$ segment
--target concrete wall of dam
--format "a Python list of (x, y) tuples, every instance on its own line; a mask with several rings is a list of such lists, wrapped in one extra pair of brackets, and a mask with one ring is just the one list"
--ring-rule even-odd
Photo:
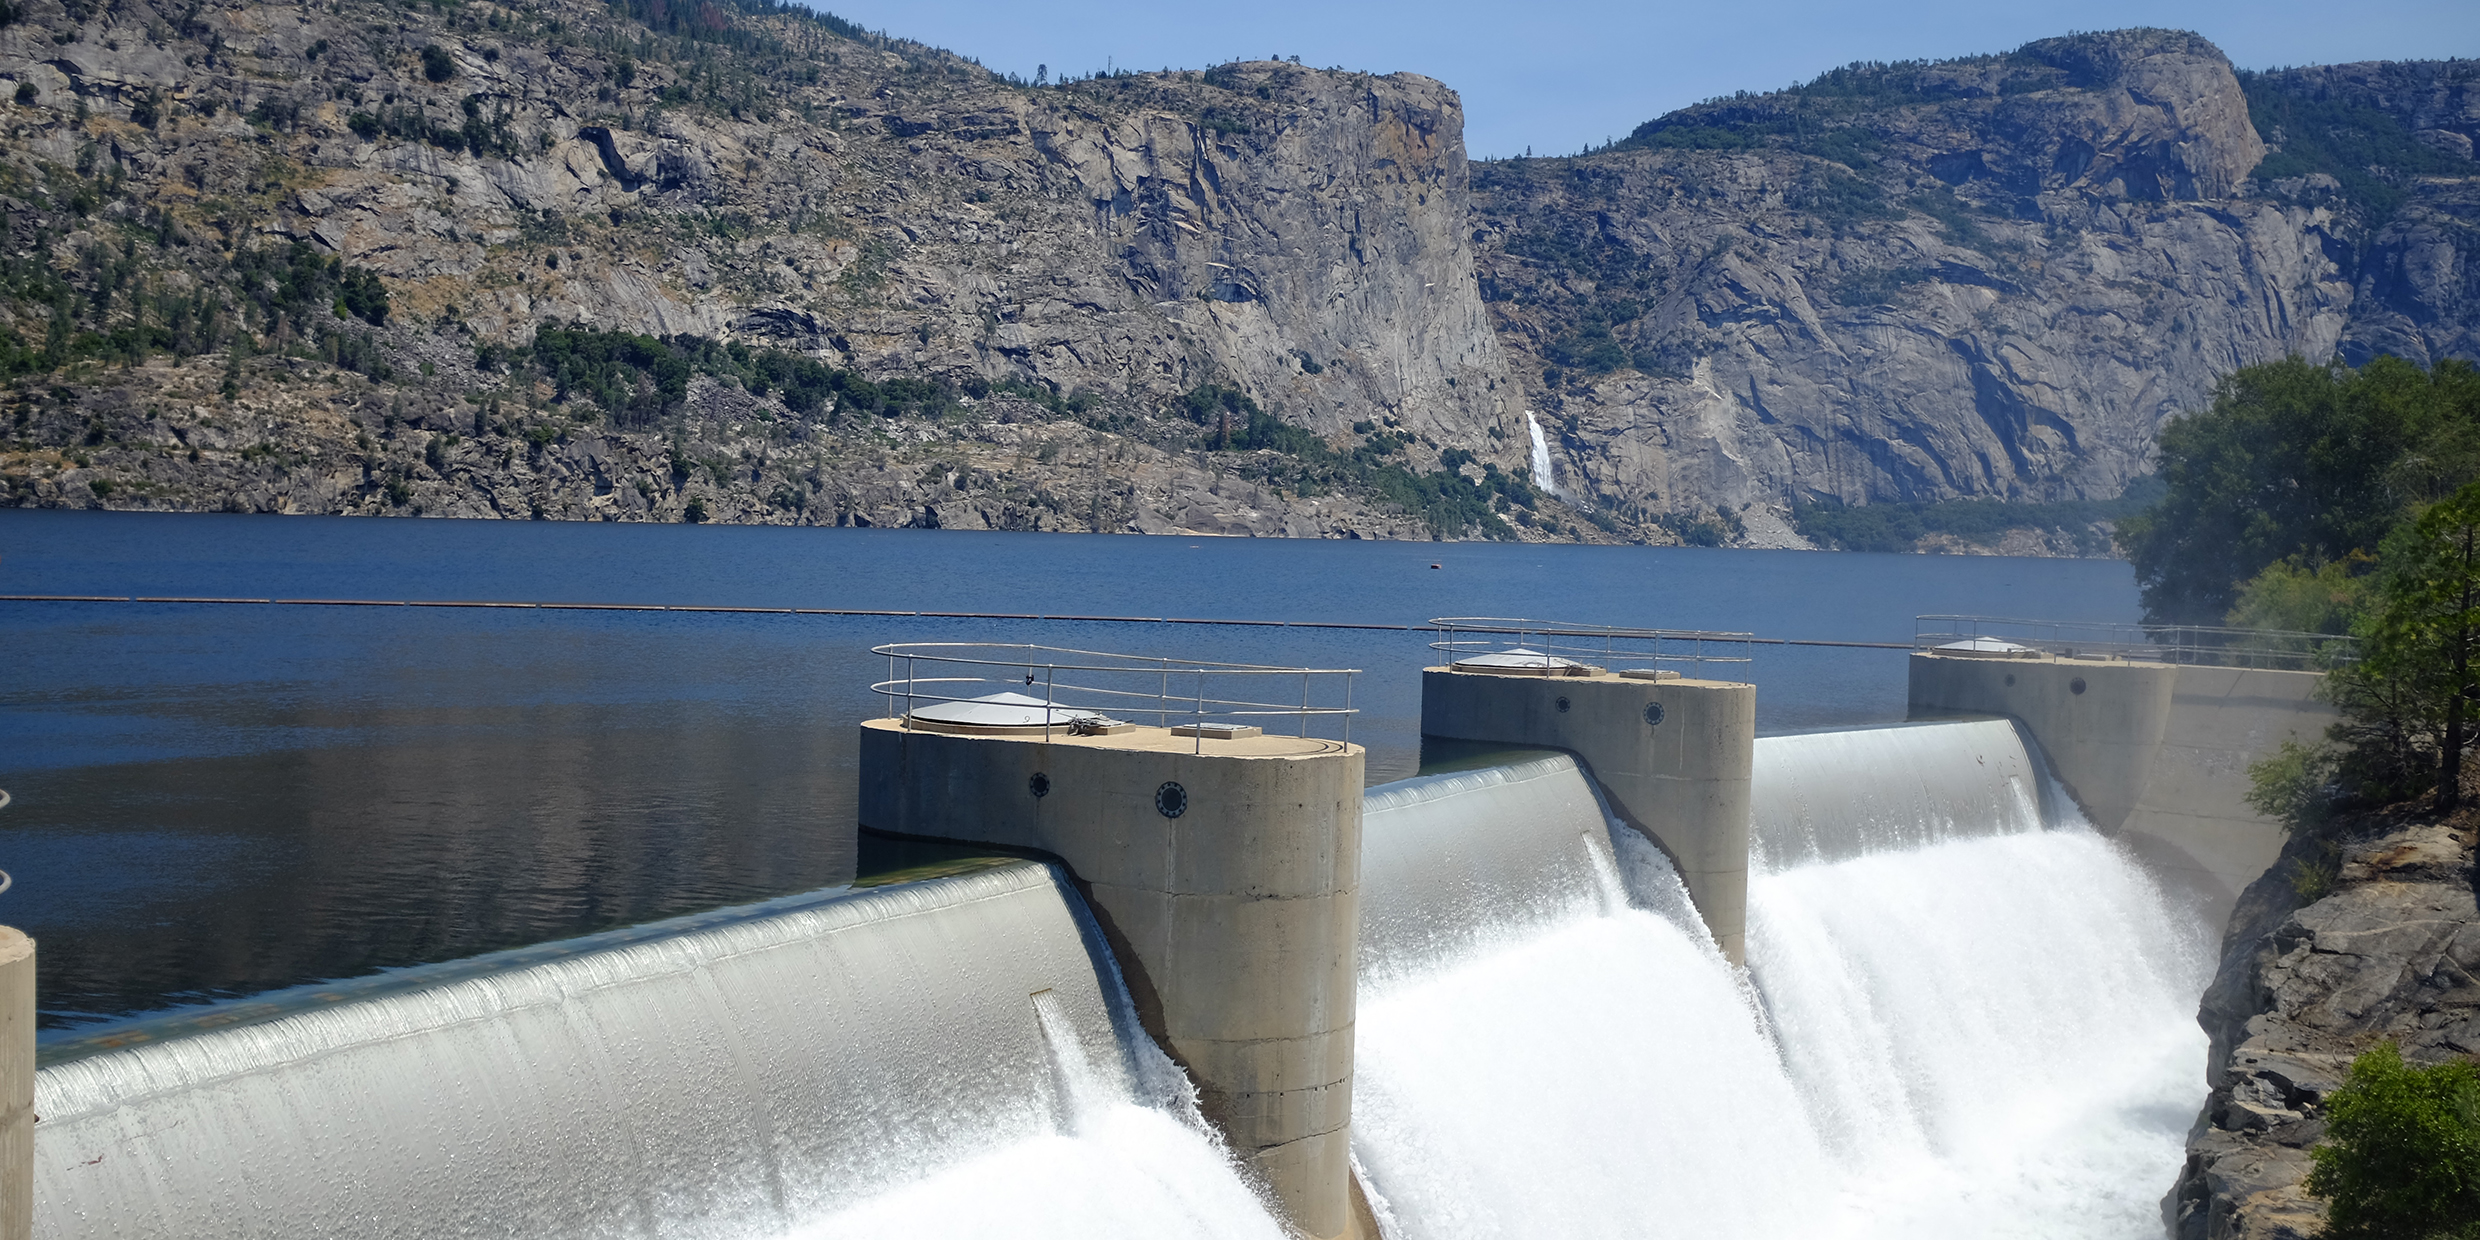
[(1563, 750), (1581, 758), (1617, 815), (1669, 853), (1698, 911), (1726, 956), (1735, 964), (1744, 961), (1752, 761), (1755, 732), (1755, 689), (1749, 684), (1676, 678), (1642, 679), (1590, 668), (1551, 677), (1432, 666), (1423, 673), (1422, 733), (1431, 737)]
[(1359, 1233), (1349, 1157), (1364, 749), (1328, 739), (1255, 735), (1212, 740), (1151, 726), (1081, 737), (1064, 726), (1019, 737), (924, 731), (899, 718), (862, 725), (860, 825), (887, 833), (1018, 849), (1058, 858), (1071, 870), (1110, 943), (1146, 1029), (1196, 1081), (1202, 1111), (1223, 1130), (1237, 1155), (1272, 1187), (1295, 1226), (1319, 1239)]
[(36, 1014), (36, 952), (34, 940), (14, 928), (0, 926), (0, 1240), (29, 1240), (32, 1234), (32, 1192)]
[(2097, 829), (2122, 840), (2170, 880), (2195, 890), (2215, 918), (2226, 915), (2238, 892), (2276, 861), (2283, 841), (2282, 826), (2247, 806), (2248, 767), (2287, 740), (2314, 742), (2338, 714), (2313, 696), (2322, 676), (2314, 672), (2139, 662), (2028, 653), (2002, 657), (1921, 652), (1911, 655), (1909, 713), (1914, 720), (1986, 714), (2015, 719), (2040, 743), (2054, 774)]

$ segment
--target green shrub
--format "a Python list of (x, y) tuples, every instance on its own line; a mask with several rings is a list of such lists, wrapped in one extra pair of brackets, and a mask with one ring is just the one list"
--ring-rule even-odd
[(2326, 1100), (2327, 1136), (2312, 1152), (2314, 1167), (2305, 1184), (2308, 1193), (2328, 1200), (2328, 1224), (2322, 1235), (2330, 1240), (2480, 1240), (2480, 1064), (2464, 1059), (2422, 1068), (2407, 1066), (2390, 1040), (2361, 1056), (2352, 1063), (2348, 1081)]
[(1901, 267), (1891, 269), (1859, 271), (1845, 277), (1831, 286), (1831, 296), (1837, 303), (1854, 307), (1866, 307), (1892, 303), (1904, 288), (1937, 279), (1937, 273), (1920, 267)]
[(456, 67), (449, 53), (439, 45), (431, 44), (422, 48), (420, 54), (424, 76), (433, 83), (445, 83), (455, 75)]
[(2331, 789), (2337, 758), (2330, 750), (2285, 739), (2273, 754), (2248, 766), (2251, 787), (2245, 798), (2252, 809), (2280, 822), (2286, 833), (2309, 834), (2325, 822), (2333, 800)]
[(2303, 905), (2316, 903), (2331, 892), (2339, 880), (2338, 848), (2329, 843), (2324, 848), (2325, 855), (2313, 858), (2297, 858), (2293, 860), (2288, 882), (2297, 898)]

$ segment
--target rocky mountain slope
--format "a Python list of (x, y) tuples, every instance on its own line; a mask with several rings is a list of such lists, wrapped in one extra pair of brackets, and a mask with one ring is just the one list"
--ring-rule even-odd
[[(1498, 512), (1529, 520), (1520, 425), (1472, 278), (1458, 101), (1440, 84), (1259, 63), (1031, 89), (949, 56), (791, 10), (645, 4), (626, 17), (598, 4), (88, 4), (32, 0), (0, 34), (0, 182), (14, 243), (0, 319), (14, 391), (0, 494), (15, 503), (796, 521), (1383, 536), (1513, 532)], [(534, 345), (546, 324), (585, 332), (554, 360)], [(699, 338), (680, 350), (625, 336)]]
[[(2213, 45), (2183, 32), (2126, 31), (2040, 41), (2003, 56), (1841, 70), (1789, 91), (1713, 101), (1648, 123), (1615, 148), (1572, 159), (1500, 161), (1475, 169), (1482, 289), (1531, 399), (1556, 425), (1573, 489), (1602, 503), (1647, 510), (1775, 508), (1982, 496), (2017, 501), (2109, 498), (2146, 470), (2158, 425), (2205, 399), (2217, 374), (2284, 355), (2472, 357), (2480, 167), (2466, 153), (2480, 126), (2480, 73), (2467, 64), (2347, 66), (2240, 80)], [(2374, 148), (2399, 167), (2358, 168), (2348, 188), (2317, 167), (2344, 167)], [(2297, 116), (2269, 147), (2250, 113)]]
[(2415, 1065), (2480, 1053), (2480, 912), (2475, 912), (2474, 844), (2480, 825), (2468, 811), (2442, 822), (2398, 818), (2367, 823), (2346, 845), (2295, 839), (2281, 862), (2249, 888), (2232, 920), (2219, 973), (2203, 1000), (2201, 1019), (2210, 1037), (2208, 1079), (2213, 1090), (2189, 1137), (2187, 1164), (2162, 1206), (2174, 1240), (2306, 1240), (2322, 1231), (2324, 1207), (2300, 1188), (2311, 1167), (2308, 1151), (2325, 1135), (2321, 1101), (2347, 1078), (2350, 1061), (2382, 1040), (2393, 1039)]
[[(0, 30), (0, 380), (0, 504), (843, 523), (1381, 537), (1528, 537), (1804, 545), (1802, 511), (1879, 502), (2108, 500), (2146, 469), (2154, 431), (2229, 368), (2290, 353), (2471, 355), (2480, 90), (2460, 63), (2332, 67), (2242, 78), (2200, 37), (2145, 30), (2043, 41), (1999, 57), (1842, 70), (1794, 90), (1714, 101), (1649, 123), (1610, 151), (1467, 165), (1457, 96), (1438, 82), (1261, 62), (1036, 84), (766, 0), (485, 3), (26, 0)], [(1925, 545), (2087, 550), (2106, 541), (2087, 520)], [(1530, 485), (1530, 413), (1553, 449), (1556, 495)]]

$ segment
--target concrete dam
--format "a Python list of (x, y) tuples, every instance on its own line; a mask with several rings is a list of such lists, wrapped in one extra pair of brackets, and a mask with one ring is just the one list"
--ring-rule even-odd
[[(1915, 655), (1913, 724), (1757, 739), (1745, 683), (1550, 655), (1537, 635), (1491, 664), (1425, 672), (1423, 775), (1364, 789), (1344, 710), (1311, 689), (1319, 670), (1163, 664), (1076, 652), (979, 653), (891, 689), (891, 718), (864, 727), (865, 828), (982, 846), (998, 858), (941, 878), (800, 896), (561, 945), (340, 1000), (307, 993), (174, 1038), (143, 1029), (35, 1073), (31, 1222), (42, 1237), (394, 1235), (763, 1238), (905, 1235), (1454, 1237), (2149, 1236), (2203, 1083), (2194, 1004), (2210, 965), (2205, 919), (2150, 843), (2099, 830), (2090, 808), (2154, 772), (2094, 765), (2042, 710), (1944, 709), (1941, 684), (2030, 674), (2038, 659)], [(1062, 666), (1112, 688), (1069, 708)], [(2263, 715), (2251, 735), (2316, 722)]]

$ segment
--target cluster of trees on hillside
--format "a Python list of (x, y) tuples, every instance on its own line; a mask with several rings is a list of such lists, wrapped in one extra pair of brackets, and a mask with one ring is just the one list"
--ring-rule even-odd
[(2038, 530), (2064, 536), (2082, 556), (2106, 556), (2110, 542), (2100, 523), (2121, 521), (2159, 498), (2154, 479), (2138, 479), (2118, 499), (2015, 502), (1987, 499), (1876, 503), (1854, 506), (1836, 504), (1795, 506), (1792, 519), (1801, 535), (1840, 550), (1902, 553), (1916, 550), (1925, 538), (1946, 534), (1968, 543), (1993, 544), (2015, 530)]
[(2328, 688), (2346, 716), (2325, 748), (2289, 751), (2279, 799), (2296, 815), (2314, 816), (2356, 802), (2391, 802), (2432, 787), (2442, 809), (2459, 803), (2461, 768), (2476, 736), (2469, 702), (2480, 693), (2480, 419), (2480, 371), (2452, 360), (2427, 371), (2399, 358), (2381, 357), (2358, 369), (2293, 359), (2238, 370), (2221, 381), (2208, 408), (2166, 426), (2159, 447), (2162, 500), (2121, 525), (2118, 537), (2135, 566), (2149, 618), (2157, 623), (2237, 626), (2357, 636), (2358, 658), (2335, 667)]
[[(2254, 805), (2322, 847), (2323, 862), (2293, 862), (2292, 885), (2312, 900), (2332, 881), (2347, 809), (2428, 795), (2440, 813), (2458, 807), (2480, 699), (2480, 370), (2451, 360), (2429, 370), (2386, 356), (2359, 369), (2291, 360), (2241, 369), (2220, 382), (2209, 407), (2166, 426), (2158, 450), (2162, 498), (2119, 528), (2153, 621), (2355, 635), (2353, 658), (2331, 660), (2324, 690), (2343, 713), (2322, 745), (2289, 744), (2252, 768)], [(2328, 1127), (2305, 1187), (2329, 1203), (2324, 1240), (2480, 1240), (2480, 1061), (2408, 1066), (2389, 1042), (2362, 1055), (2324, 1108)]]

